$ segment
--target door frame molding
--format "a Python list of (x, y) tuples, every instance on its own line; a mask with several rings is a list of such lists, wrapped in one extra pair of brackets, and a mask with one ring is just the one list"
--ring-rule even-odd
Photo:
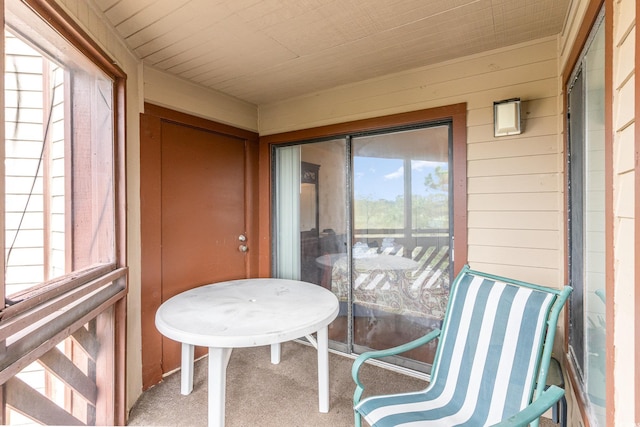
[[(145, 102), (144, 113), (140, 113), (140, 205), (141, 227), (141, 321), (142, 373), (143, 391), (162, 381), (162, 337), (155, 327), (155, 314), (161, 303), (162, 294), (159, 287), (162, 282), (161, 247), (161, 126), (164, 121), (200, 129), (236, 138), (245, 142), (245, 208), (245, 219), (247, 238), (257, 243), (258, 233), (258, 212), (256, 208), (258, 197), (258, 134), (253, 132), (172, 110)], [(256, 277), (258, 270), (258, 250), (247, 252), (246, 263), (247, 277)]]
[(467, 262), (468, 248), (467, 241), (467, 124), (466, 120), (467, 110), (466, 102), (445, 106), (354, 121), (270, 135), (260, 137), (259, 180), (259, 219), (260, 241), (259, 274), (265, 276), (271, 276), (272, 235), (272, 214), (273, 210), (271, 184), (273, 168), (271, 154), (274, 145), (321, 138), (337, 137), (347, 134), (358, 133), (435, 122), (441, 120), (451, 120), (453, 137), (453, 210), (453, 236), (455, 244), (454, 275), (458, 273)]

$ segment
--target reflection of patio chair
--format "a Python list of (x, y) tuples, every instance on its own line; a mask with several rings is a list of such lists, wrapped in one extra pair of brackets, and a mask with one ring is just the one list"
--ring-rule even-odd
[[(545, 390), (546, 380), (559, 313), (571, 291), (570, 286), (560, 290), (543, 287), (471, 270), (465, 266), (452, 285), (450, 297), (442, 328), (412, 342), (392, 349), (364, 353), (357, 358), (353, 367), (353, 377), (357, 386), (354, 394), (355, 426), (361, 426), (361, 415), (373, 427), (410, 425), (431, 426), (456, 425), (538, 425), (538, 419), (563, 396), (565, 390), (553, 385)], [(430, 385), (422, 391), (392, 395), (373, 396), (360, 401), (364, 388), (358, 377), (360, 367), (366, 360), (400, 354), (426, 343), (439, 337), (438, 347), (432, 367)]]

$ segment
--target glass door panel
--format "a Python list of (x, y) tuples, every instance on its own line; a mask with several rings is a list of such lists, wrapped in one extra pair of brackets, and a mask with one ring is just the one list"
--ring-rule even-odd
[[(451, 269), (450, 172), (451, 125), (439, 123), (428, 127), (362, 136), (348, 136), (344, 138), (276, 147), (274, 152), (275, 168), (275, 249), (274, 270), (277, 277), (305, 280), (331, 290), (339, 299), (341, 312), (329, 328), (330, 347), (349, 353), (360, 353), (369, 349), (384, 349), (415, 339), (440, 326), (447, 304)], [(428, 371), (435, 351), (435, 343), (389, 361), (414, 369)]]
[(346, 139), (324, 141), (276, 148), (275, 158), (276, 162), (276, 274), (280, 277), (292, 278), (314, 283), (332, 290), (340, 300), (340, 314), (328, 329), (332, 347), (348, 352), (348, 311), (349, 284), (348, 277), (332, 279), (333, 267), (336, 262), (346, 264), (348, 215)]
[[(448, 124), (426, 128), (352, 138), (353, 164), (353, 202), (352, 295), (353, 335), (354, 351), (359, 353), (368, 349), (382, 349), (408, 342), (440, 326), (448, 299), (450, 276), (450, 228), (449, 163), (450, 130)], [(395, 362), (416, 369), (423, 369), (432, 362), (435, 349), (435, 345), (416, 350)]]

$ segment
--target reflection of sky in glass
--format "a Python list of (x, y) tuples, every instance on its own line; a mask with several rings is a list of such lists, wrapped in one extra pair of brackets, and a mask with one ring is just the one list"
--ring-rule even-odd
[[(372, 157), (354, 157), (354, 191), (356, 199), (364, 199), (368, 198), (374, 200), (384, 199), (389, 200), (394, 200), (399, 196), (404, 196), (404, 161), (400, 159), (388, 159)], [(447, 167), (447, 162), (417, 161), (412, 161), (412, 194), (421, 195), (433, 194), (434, 190), (425, 187), (425, 178), (430, 174), (435, 175), (435, 169), (438, 165), (445, 171)]]

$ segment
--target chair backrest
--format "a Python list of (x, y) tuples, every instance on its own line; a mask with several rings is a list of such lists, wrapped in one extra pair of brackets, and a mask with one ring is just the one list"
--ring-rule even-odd
[(452, 285), (447, 312), (443, 321), (442, 332), (432, 371), (430, 393), (448, 401), (462, 412), (468, 412), (470, 425), (492, 425), (518, 412), (531, 402), (536, 384), (538, 384), (537, 397), (544, 388), (559, 313), (572, 288), (567, 287), (563, 290), (547, 288), (474, 271), (465, 266)]

